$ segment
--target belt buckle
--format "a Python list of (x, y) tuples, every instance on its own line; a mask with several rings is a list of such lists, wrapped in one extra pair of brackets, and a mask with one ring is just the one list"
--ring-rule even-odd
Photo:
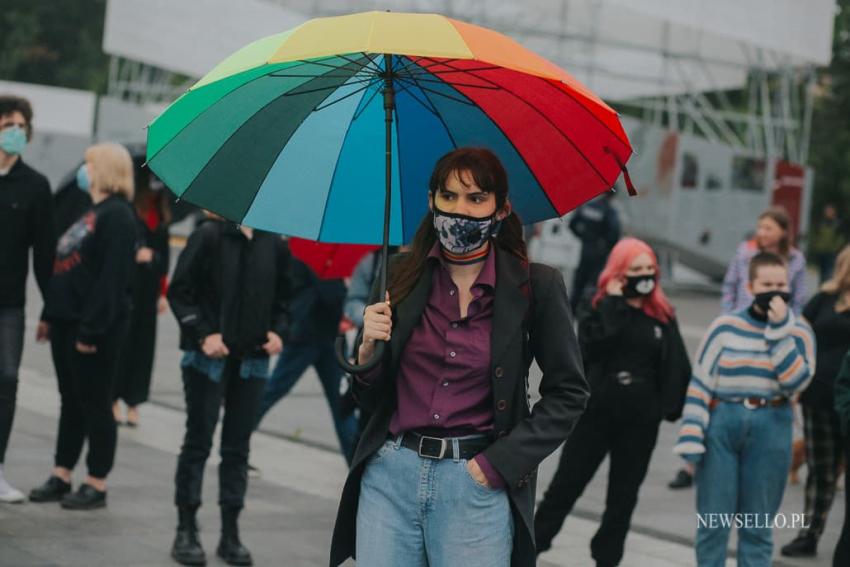
[[(420, 457), (438, 460), (442, 459), (445, 455), (447, 448), (447, 441), (443, 438), (431, 437), (422, 435), (420, 438), (418, 450), (418, 454)], [(438, 442), (440, 445), (439, 453), (435, 456), (434, 454), (427, 454), (423, 452), (423, 445), (426, 441), (431, 442)]]
[(762, 407), (764, 406), (761, 404), (755, 404), (752, 402), (750, 398), (745, 398), (743, 402), (744, 407), (750, 410), (758, 409)]
[(627, 371), (621, 371), (616, 374), (616, 379), (619, 384), (627, 386), (633, 383), (633, 377), (631, 373)]

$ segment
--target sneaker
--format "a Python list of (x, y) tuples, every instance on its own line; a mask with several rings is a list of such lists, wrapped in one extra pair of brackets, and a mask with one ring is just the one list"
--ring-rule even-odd
[(249, 478), (260, 478), (262, 475), (260, 469), (256, 467), (249, 463), (247, 469)]
[(22, 503), (25, 499), (24, 494), (10, 485), (6, 480), (3, 474), (2, 470), (0, 470), (0, 502), (5, 503)]
[(680, 489), (690, 488), (693, 484), (693, 476), (687, 471), (681, 468), (677, 473), (673, 480), (668, 483), (668, 488), (675, 490)]
[(96, 489), (90, 485), (83, 483), (76, 492), (68, 494), (61, 500), (61, 507), (65, 509), (74, 510), (91, 510), (106, 507), (106, 501), (107, 493)]
[(790, 542), (781, 548), (781, 555), (787, 557), (814, 557), (817, 553), (817, 546), (818, 540), (811, 534), (800, 535)]
[(67, 494), (71, 492), (71, 484), (64, 481), (56, 476), (51, 476), (44, 484), (31, 490), (29, 496), (30, 501), (39, 503), (50, 502), (59, 502)]

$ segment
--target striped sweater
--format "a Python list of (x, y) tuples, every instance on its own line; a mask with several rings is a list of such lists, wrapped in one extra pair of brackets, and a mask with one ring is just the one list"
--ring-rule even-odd
[(705, 451), (704, 438), (710, 419), (709, 404), (713, 398), (721, 401), (740, 400), (747, 397), (774, 398), (778, 396), (790, 397), (805, 388), (814, 374), (815, 366), (815, 344), (812, 330), (805, 321), (796, 319), (791, 309), (783, 323), (764, 322), (753, 318), (747, 310), (718, 317), (709, 328), (698, 351), (688, 389), (679, 438), (673, 451), (692, 461), (698, 461)]

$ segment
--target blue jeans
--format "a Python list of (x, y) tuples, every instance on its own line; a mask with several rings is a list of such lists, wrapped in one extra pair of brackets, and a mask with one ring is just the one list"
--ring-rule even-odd
[(514, 526), (507, 493), (501, 489), (496, 490), (480, 485), (466, 471), (466, 460), (449, 458), (438, 460), (419, 457), (417, 453), (400, 445), (399, 440), (389, 440), (368, 460), (361, 482), (357, 520), (356, 559), (359, 567), (509, 567), (511, 557)]
[(333, 340), (307, 343), (287, 343), (284, 348), (265, 387), (256, 421), (257, 426), (268, 411), (282, 398), (287, 395), (308, 368), (312, 365), (316, 370), (320, 380), (330, 409), (341, 448), (346, 460), (350, 463), (356, 444), (358, 425), (356, 416), (352, 414), (343, 419), (340, 414), (340, 388), (343, 372), (336, 359)]
[(737, 563), (739, 567), (770, 567), (773, 548), (772, 529), (766, 526), (766, 517), (772, 521), (781, 504), (791, 461), (792, 411), (789, 405), (750, 410), (738, 403), (721, 403), (712, 412), (705, 438), (706, 452), (696, 469), (697, 511), (701, 515), (697, 525), (696, 554), (698, 567), (721, 567), (725, 565), (728, 540), (732, 526), (707, 525), (711, 514), (740, 514), (740, 524), (749, 518), (756, 518), (748, 525), (738, 525)]

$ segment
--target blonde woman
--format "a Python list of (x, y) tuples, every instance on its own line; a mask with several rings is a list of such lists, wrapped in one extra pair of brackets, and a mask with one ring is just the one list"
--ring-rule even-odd
[[(130, 303), (129, 288), (137, 239), (135, 216), (131, 205), (134, 189), (132, 160), (127, 150), (118, 144), (105, 143), (92, 146), (85, 153), (85, 162), (78, 171), (77, 184), (90, 192), (94, 206), (62, 235), (57, 246), (56, 258), (45, 306), (44, 319), (48, 326), (44, 338), (49, 334), (61, 399), (61, 409), (53, 473), (43, 485), (31, 491), (30, 500), (36, 502), (61, 501), (63, 508), (81, 510), (100, 508), (106, 506), (106, 479), (113, 465), (116, 446), (116, 426), (112, 412), (112, 389), (118, 351), (126, 331)], [(71, 475), (86, 441), (88, 476), (77, 492), (71, 494)]]
[(834, 384), (844, 356), (850, 349), (850, 246), (843, 249), (838, 256), (833, 277), (825, 282), (820, 291), (806, 305), (803, 314), (813, 328), (817, 344), (817, 371), (810, 385), (800, 396), (800, 403), (802, 407), (806, 448), (807, 477), (805, 495), (805, 514), (807, 525), (794, 540), (782, 548), (783, 556), (810, 557), (815, 555), (818, 541), (823, 532), (829, 511), (834, 498), (844, 444), (838, 415), (835, 410)]

